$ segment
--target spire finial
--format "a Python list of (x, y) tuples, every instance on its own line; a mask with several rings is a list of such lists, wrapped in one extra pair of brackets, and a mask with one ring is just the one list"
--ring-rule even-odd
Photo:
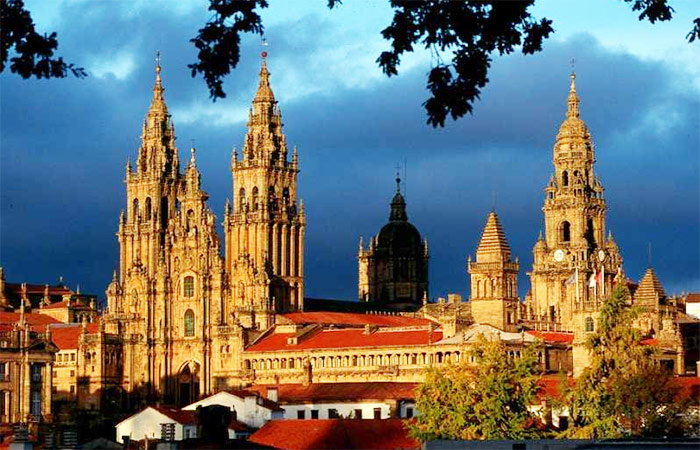
[(396, 170), (396, 176), (395, 180), (396, 184), (396, 192), (399, 193), (400, 193), (400, 185), (401, 181), (400, 174), (400, 167), (397, 163)]
[(261, 45), (262, 49), (261, 56), (263, 60), (263, 63), (266, 63), (267, 53), (266, 49), (268, 45), (267, 41), (265, 37), (262, 37), (261, 40)]
[(159, 77), (161, 71), (160, 58), (160, 52), (158, 49), (156, 52), (155, 63), (156, 61), (156, 72)]
[(577, 95), (576, 87), (575, 83), (576, 75), (573, 71), (570, 75), (570, 91), (568, 96), (567, 105), (568, 103), (567, 112), (567, 118), (574, 117), (579, 118), (579, 99)]
[(191, 155), (190, 162), (190, 163), (194, 165), (196, 162), (195, 156), (196, 150), (194, 146), (194, 138), (192, 141), (192, 146), (190, 150)]

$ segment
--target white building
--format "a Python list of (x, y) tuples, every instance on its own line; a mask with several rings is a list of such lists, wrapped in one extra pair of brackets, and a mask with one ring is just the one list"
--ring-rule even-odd
[(284, 418), (284, 410), (274, 401), (268, 398), (264, 398), (255, 392), (243, 390), (235, 390), (231, 391), (222, 391), (184, 407), (182, 411), (194, 411), (199, 406), (206, 407), (204, 406), (218, 405), (225, 406), (231, 409), (236, 420), (252, 428), (260, 428), (268, 421), (274, 419), (280, 419)]
[(275, 399), (284, 410), (284, 419), (326, 419), (341, 418), (368, 419), (409, 418), (415, 415), (415, 383), (389, 382), (376, 382), (372, 383), (321, 383), (305, 385), (297, 384), (289, 384), (270, 386), (259, 385), (249, 388), (258, 392), (270, 399)]
[[(151, 406), (129, 417), (116, 425), (117, 442), (123, 443), (128, 440), (136, 441), (161, 439), (162, 424), (174, 424), (174, 431), (173, 441), (178, 441), (197, 438), (196, 405), (193, 410), (184, 410), (166, 407)], [(233, 414), (228, 429), (228, 439), (240, 439), (249, 435), (251, 431), (247, 425), (238, 421)], [(220, 403), (210, 403), (216, 405)]]
[(197, 429), (194, 411), (184, 411), (173, 408), (161, 407), (149, 407), (127, 418), (116, 425), (116, 434), (117, 442), (123, 444), (127, 441), (156, 440), (161, 438), (161, 424), (174, 424), (174, 440), (179, 441), (190, 438), (195, 438)]

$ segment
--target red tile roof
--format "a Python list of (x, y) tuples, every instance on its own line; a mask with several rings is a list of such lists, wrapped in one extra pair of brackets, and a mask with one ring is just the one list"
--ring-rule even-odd
[(700, 303), (700, 293), (690, 293), (687, 295), (686, 302), (687, 303)]
[[(33, 331), (42, 332), (46, 331), (46, 326), (50, 324), (56, 324), (61, 322), (49, 316), (35, 313), (25, 313), (24, 315), (27, 323)], [(0, 324), (11, 325), (19, 322), (21, 314), (18, 312), (0, 312)]]
[(296, 345), (288, 343), (288, 339), (295, 336), (293, 333), (273, 333), (266, 336), (246, 349), (245, 352), (256, 352), (315, 349), (342, 348), (369, 347), (398, 346), (424, 345), (440, 340), (442, 336), (442, 330), (431, 331), (427, 328), (419, 329), (397, 330), (389, 328), (377, 330), (367, 335), (364, 329), (356, 328), (347, 329), (324, 329), (301, 337)]
[(547, 343), (561, 343), (572, 344), (574, 338), (573, 333), (542, 331), (528, 330), (525, 332), (531, 335), (538, 339), (540, 339)]
[(90, 309), (90, 306), (76, 301), (61, 301), (59, 302), (55, 302), (48, 305), (43, 306), (42, 309), (51, 309), (68, 308), (68, 307), (84, 309)]
[(278, 402), (285, 404), (311, 402), (351, 401), (397, 399), (414, 399), (417, 383), (385, 382), (364, 382), (362, 383), (315, 383), (307, 385), (297, 384), (263, 385), (255, 385), (248, 388), (266, 396), (268, 388), (277, 388)]
[(152, 406), (152, 408), (180, 424), (187, 425), (191, 425), (196, 424), (196, 411), (183, 410), (169, 407), (161, 406)]
[[(76, 324), (58, 324), (50, 326), (52, 341), (60, 350), (74, 349), (78, 349), (79, 339), (82, 332), (82, 324)], [(99, 323), (89, 323), (87, 326), (87, 333), (97, 333), (99, 330)]]
[[(25, 283), (27, 294), (44, 294), (45, 292), (46, 285), (38, 284), (33, 284)], [(73, 292), (69, 289), (64, 286), (52, 286), (48, 286), (49, 295), (57, 295), (72, 294)], [(5, 288), (8, 293), (16, 294), (18, 295), (22, 293), (22, 283), (6, 283)]]
[(279, 403), (268, 399), (267, 397), (252, 389), (248, 390), (236, 389), (226, 391), (241, 398), (252, 397), (258, 397), (258, 404), (272, 411), (283, 411), (283, 408), (280, 407)]
[(420, 441), (410, 437), (402, 419), (364, 420), (360, 419), (342, 420), (331, 420), (273, 420), (268, 422), (259, 430), (249, 437), (250, 442), (275, 448), (294, 450), (316, 449), (320, 450), (341, 449), (382, 450), (387, 449), (420, 449)]
[(319, 311), (315, 312), (299, 312), (282, 314), (283, 317), (297, 324), (331, 324), (354, 325), (363, 326), (367, 324), (385, 327), (428, 326), (431, 322), (429, 319), (390, 315), (353, 313), (334, 312)]

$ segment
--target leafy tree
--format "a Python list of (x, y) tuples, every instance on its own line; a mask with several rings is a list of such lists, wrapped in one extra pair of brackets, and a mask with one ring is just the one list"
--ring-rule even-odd
[(447, 439), (523, 439), (540, 437), (542, 433), (537, 427), (538, 419), (527, 407), (533, 403), (538, 387), (538, 359), (534, 347), (525, 348), (520, 357), (510, 357), (501, 341), (489, 341), (483, 335), (478, 337), (468, 354), (474, 361), (465, 358), (458, 364), (452, 364), (427, 369), (425, 381), (418, 387), (416, 405), (420, 413), (415, 420), (407, 423), (411, 435), (422, 440)]
[[(418, 45), (431, 50), (434, 62), (427, 76), (427, 86), (430, 96), (424, 103), (430, 126), (443, 126), (448, 115), (455, 120), (473, 111), (473, 107), (487, 81), (493, 53), (510, 54), (519, 46), (524, 55), (541, 51), (544, 40), (553, 33), (552, 21), (546, 18), (534, 18), (529, 11), (535, 0), (506, 1), (438, 0), (388, 0), (394, 11), (393, 21), (380, 33), (390, 44), (390, 49), (380, 54), (376, 62), (387, 76), (397, 75), (401, 57)], [(209, 10), (214, 14), (191, 41), (198, 50), (198, 61), (188, 65), (193, 77), (202, 74), (212, 99), (224, 98), (223, 79), (240, 63), (240, 33), (263, 34), (264, 28), (258, 10), (268, 8), (268, 0), (209, 0)], [(69, 71), (78, 76), (85, 76), (83, 69), (64, 63), (61, 58), (52, 59), (57, 42), (55, 33), (42, 37), (36, 33), (29, 12), (25, 10), (21, 0), (1, 0), (2, 4), (2, 48), (0, 72), (4, 70), (9, 50), (13, 48), (18, 57), (12, 58), (11, 71), (25, 77), (64, 77)], [(622, 0), (639, 14), (638, 19), (653, 22), (670, 20), (675, 12), (667, 0)], [(700, 18), (696, 18), (687, 37), (690, 43), (700, 38)], [(331, 10), (341, 4), (341, 0), (326, 0)]]
[[(60, 57), (54, 57), (54, 51), (59, 47), (55, 32), (48, 35), (42, 36), (36, 32), (30, 13), (24, 7), (23, 0), (0, 0), (0, 73), (4, 71), (8, 58), (11, 62), (10, 71), (19, 75), (23, 78), (59, 78), (66, 77), (69, 72), (75, 76), (81, 78), (86, 76), (84, 69), (67, 63)], [(9, 58), (11, 49), (15, 55)]]
[(629, 307), (629, 292), (625, 286), (619, 285), (601, 307), (596, 330), (587, 340), (586, 345), (591, 357), (591, 363), (571, 387), (565, 383), (562, 388), (564, 405), (570, 410), (570, 428), (562, 433), (562, 437), (573, 438), (618, 438), (630, 436), (664, 437), (684, 434), (685, 426), (683, 416), (687, 403), (678, 399), (679, 390), (670, 371), (660, 365), (655, 357), (658, 351), (657, 347), (642, 344), (641, 332), (632, 325), (639, 313), (638, 309)]

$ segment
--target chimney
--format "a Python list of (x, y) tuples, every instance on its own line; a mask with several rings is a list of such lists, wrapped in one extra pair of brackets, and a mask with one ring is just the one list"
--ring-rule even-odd
[(278, 391), (277, 387), (268, 387), (266, 391), (266, 395), (269, 400), (276, 402), (278, 401)]

